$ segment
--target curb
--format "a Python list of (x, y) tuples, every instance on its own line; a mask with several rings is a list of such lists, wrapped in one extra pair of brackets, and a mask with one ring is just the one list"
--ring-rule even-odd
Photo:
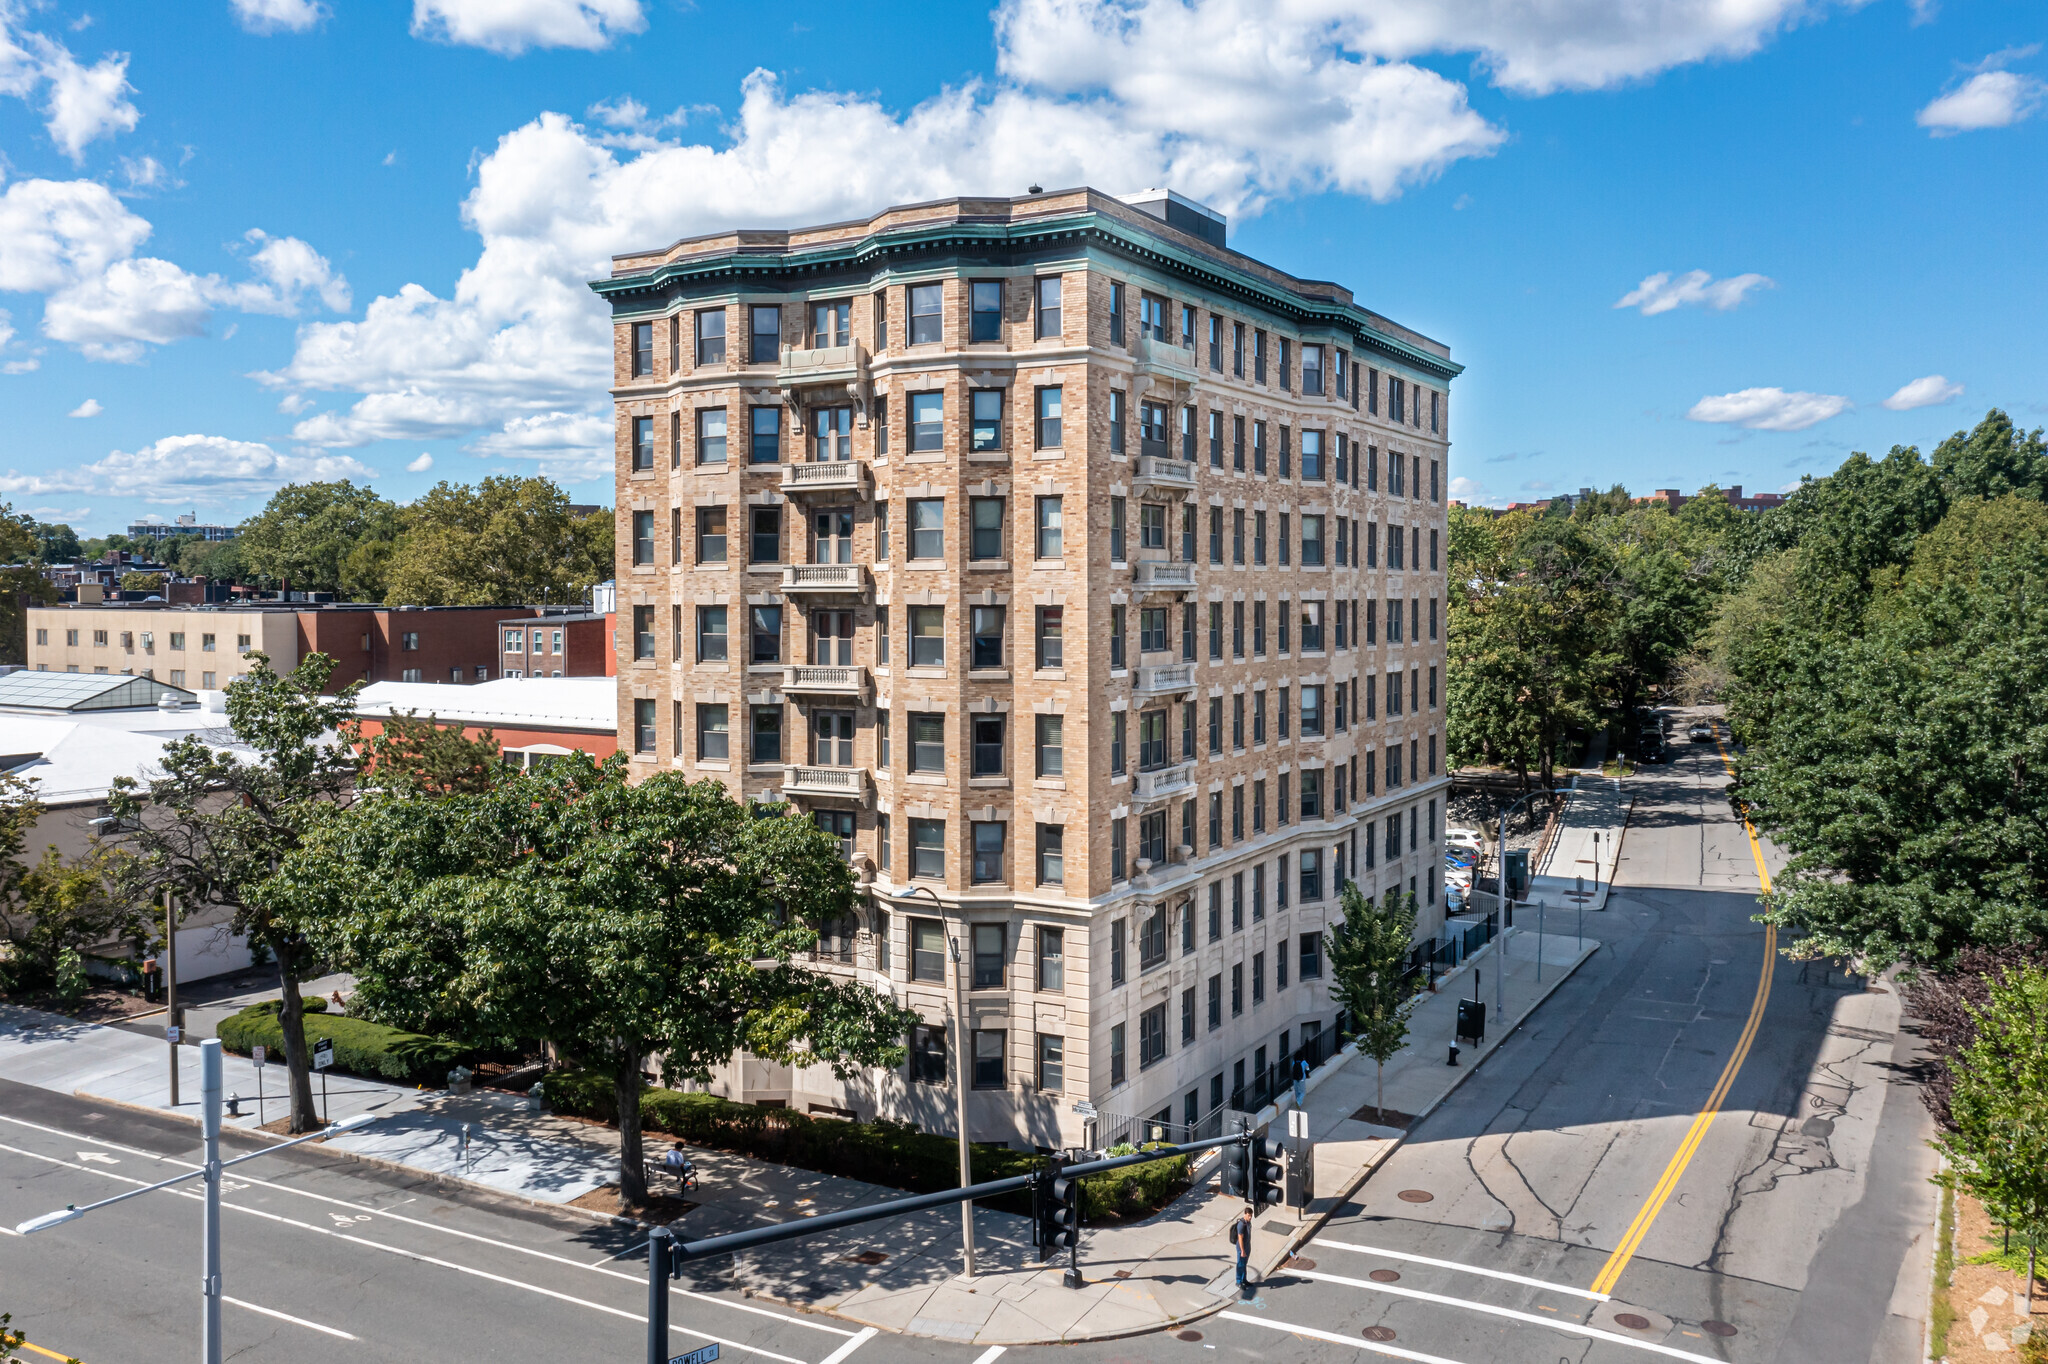
[(1501, 1041), (1470, 1065), (1461, 1069), (1460, 1075), (1395, 1137), (1382, 1153), (1340, 1192), (1334, 1195), (1328, 1208), (1306, 1220), (1284, 1243), (1282, 1252), (1259, 1272), (1261, 1281), (1298, 1253), (1301, 1247), (1313, 1239), (1384, 1163), (1405, 1144), (1410, 1133), (1447, 1100), (1489, 1060), (1501, 1050), (1508, 1039), (1560, 988), (1603, 947), (1604, 943), (1576, 961), (1543, 990), (1501, 1035)]
[[(443, 1189), (476, 1194), (541, 1210), (560, 1212), (588, 1221), (636, 1229), (652, 1229), (653, 1224), (616, 1214), (607, 1214), (562, 1203), (554, 1203), (507, 1191), (478, 1181), (419, 1169), (395, 1161), (332, 1147), (325, 1142), (307, 1143), (330, 1157), (407, 1177)], [(83, 1089), (73, 1089), (73, 1097), (132, 1112), (149, 1115), (198, 1127), (201, 1120), (196, 1116), (170, 1112), (152, 1106), (105, 1097)], [(260, 1130), (223, 1126), (223, 1137), (236, 1133), (268, 1147), (283, 1144)]]

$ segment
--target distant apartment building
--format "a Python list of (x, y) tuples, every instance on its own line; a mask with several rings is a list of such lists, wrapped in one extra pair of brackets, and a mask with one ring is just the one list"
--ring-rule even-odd
[(240, 526), (197, 522), (196, 513), (180, 514), (170, 523), (152, 520), (133, 523), (126, 529), (130, 540), (162, 540), (178, 537), (197, 537), (210, 542), (222, 542), (237, 539), (240, 534)]
[(641, 775), (669, 769), (719, 780), (746, 800), (790, 799), (841, 841), (863, 884), (858, 916), (825, 929), (816, 960), (917, 1010), (906, 1067), (849, 1080), (738, 1056), (711, 1087), (732, 1097), (955, 1129), (955, 1076), (965, 1073), (971, 1136), (1044, 1148), (1080, 1143), (1138, 1121), (1180, 1131), (1264, 1102), (1338, 1027), (1321, 945), (1345, 880), (1375, 897), (1414, 894), (1424, 937), (1442, 924), (1444, 538), (1450, 382), (1460, 371), (1445, 346), (1365, 308), (1342, 285), (1294, 277), (1226, 247), (1221, 217), (1164, 192), (1122, 199), (1086, 190), (917, 204), (815, 229), (731, 232), (621, 256), (595, 288), (615, 315), (620, 743)]
[(584, 613), (569, 607), (396, 607), (293, 603), (194, 605), (158, 602), (123, 602), (110, 604), (72, 603), (28, 608), (28, 669), (38, 671), (142, 675), (196, 690), (220, 689), (248, 670), (247, 654), (261, 650), (279, 672), (289, 670), (310, 652), (322, 652), (336, 661), (329, 685), (337, 689), (356, 681), (470, 685), (504, 676), (499, 650), (501, 623), (511, 619), (567, 619)]
[[(1758, 493), (1745, 496), (1742, 485), (1733, 485), (1721, 490), (1730, 505), (1743, 512), (1760, 512), (1769, 510), (1783, 504), (1787, 498), (1781, 493)], [(1657, 489), (1651, 497), (1636, 500), (1645, 503), (1662, 503), (1674, 514), (1694, 497), (1685, 495), (1674, 489)]]
[(609, 614), (587, 613), (538, 619), (519, 617), (497, 622), (501, 644), (500, 677), (513, 679), (606, 676), (616, 675), (612, 618)]

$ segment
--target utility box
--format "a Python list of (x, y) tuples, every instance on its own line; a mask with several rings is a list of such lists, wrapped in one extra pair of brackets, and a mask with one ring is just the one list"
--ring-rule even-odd
[(1291, 1144), (1285, 1164), (1284, 1193), (1284, 1206), (1305, 1211), (1314, 1200), (1314, 1144), (1304, 1140)]
[(1526, 900), (1530, 891), (1529, 851), (1525, 849), (1512, 849), (1505, 852), (1504, 861), (1506, 892), (1509, 898), (1516, 900)]
[(1476, 1044), (1484, 1040), (1486, 1017), (1486, 1004), (1478, 1000), (1465, 999), (1458, 1002), (1456, 1032), (1458, 1039)]

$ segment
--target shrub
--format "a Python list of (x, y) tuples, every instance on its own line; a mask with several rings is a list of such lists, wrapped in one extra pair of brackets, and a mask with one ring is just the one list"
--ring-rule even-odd
[[(326, 1016), (324, 1002), (308, 997), (304, 1027), (308, 1047), (323, 1038), (332, 1040), (335, 1070), (362, 1077), (439, 1087), (445, 1083), (447, 1071), (468, 1055), (462, 1048), (443, 1040), (343, 1016)], [(278, 1001), (267, 1001), (245, 1009), (223, 1021), (217, 1032), (225, 1050), (245, 1055), (258, 1043), (281, 1055), (284, 1037), (277, 1017)]]
[[(657, 1087), (642, 1091), (642, 1128), (698, 1146), (729, 1151), (776, 1163), (921, 1193), (959, 1187), (958, 1149), (956, 1140), (886, 1120), (863, 1122), (810, 1117), (788, 1109), (768, 1109), (702, 1093), (685, 1093)], [(1083, 1217), (1098, 1221), (1147, 1215), (1188, 1187), (1189, 1158), (1178, 1156), (1082, 1180)], [(548, 1107), (558, 1113), (616, 1123), (618, 1113), (609, 1077), (566, 1068), (548, 1073), (544, 1083)], [(1042, 1157), (997, 1145), (976, 1143), (969, 1148), (973, 1180), (979, 1182), (1025, 1175), (1043, 1166)], [(987, 1206), (1028, 1214), (1031, 1200), (1027, 1191), (982, 1201)]]

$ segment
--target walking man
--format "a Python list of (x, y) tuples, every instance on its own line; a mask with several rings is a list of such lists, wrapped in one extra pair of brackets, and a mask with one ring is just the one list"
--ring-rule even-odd
[(1243, 1209), (1240, 1216), (1231, 1226), (1230, 1237), (1235, 1256), (1236, 1283), (1241, 1295), (1247, 1284), (1247, 1273), (1249, 1257), (1251, 1253), (1253, 1209), (1247, 1204)]

